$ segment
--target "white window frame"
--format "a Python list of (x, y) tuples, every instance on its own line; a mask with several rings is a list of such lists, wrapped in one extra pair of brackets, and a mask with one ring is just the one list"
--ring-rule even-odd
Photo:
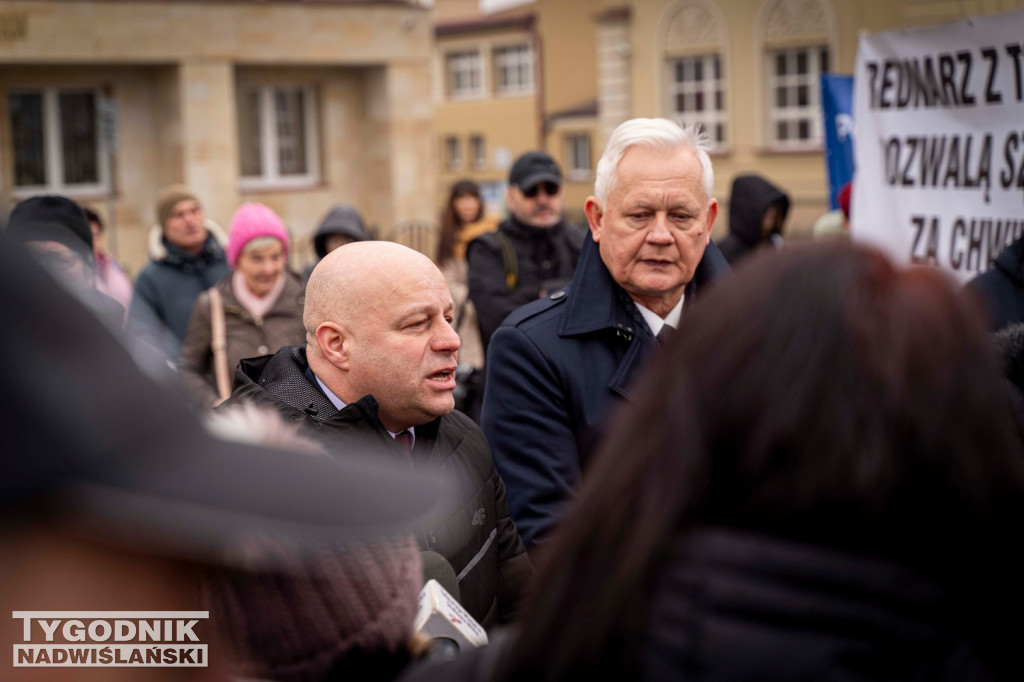
[(484, 134), (472, 134), (469, 139), (469, 146), (468, 150), (469, 154), (471, 167), (475, 170), (481, 170), (486, 168), (487, 164), (486, 143)]
[[(318, 108), (316, 90), (312, 85), (304, 84), (275, 83), (271, 84), (250, 84), (239, 87), (236, 102), (241, 107), (245, 93), (258, 92), (260, 111), (260, 152), (262, 173), (258, 176), (242, 176), (241, 153), (239, 149), (239, 186), (242, 191), (269, 188), (292, 188), (316, 186), (320, 181), (320, 148), (318, 124)], [(304, 100), (304, 113), (305, 149), (307, 168), (305, 173), (284, 175), (280, 173), (275, 96), (280, 91), (301, 92)]]
[[(449, 98), (454, 100), (482, 98), (486, 91), (484, 76), (483, 52), (478, 46), (449, 50), (444, 56), (444, 63), (446, 83), (446, 91)], [(457, 75), (461, 73), (466, 74), (470, 82), (469, 86), (457, 87)]]
[[(768, 112), (768, 137), (771, 148), (782, 150), (819, 150), (823, 144), (823, 130), (820, 108), (820, 76), (823, 71), (821, 61), (821, 53), (826, 52), (830, 63), (833, 57), (827, 43), (792, 47), (769, 49), (766, 53)], [(785, 123), (788, 130), (798, 130), (799, 123), (804, 121), (808, 123), (809, 137), (804, 139), (788, 135), (786, 139), (781, 139), (778, 134), (779, 123)], [(806, 86), (808, 95), (807, 104), (802, 106), (790, 100), (800, 86)], [(796, 73), (796, 63), (800, 52), (807, 52), (807, 71), (803, 74)], [(786, 55), (786, 74), (780, 76), (775, 72), (778, 55)], [(787, 106), (779, 107), (777, 99), (777, 90), (780, 86), (787, 89)]]
[[(674, 56), (667, 60), (668, 95), (669, 117), (684, 125), (700, 124), (704, 127), (715, 146), (721, 147), (728, 144), (730, 130), (728, 108), (729, 103), (723, 53), (718, 52), (695, 55)], [(694, 99), (699, 92), (703, 97), (704, 108), (700, 110), (694, 109), (678, 111), (678, 95)], [(684, 72), (694, 77), (681, 81), (676, 78), (678, 64), (682, 64)], [(720, 110), (716, 105), (716, 94), (719, 90), (723, 93), (723, 106)], [(698, 81), (695, 77), (697, 63), (701, 63), (702, 79)], [(716, 59), (719, 67), (718, 79), (714, 74)], [(718, 126), (722, 126), (723, 134), (718, 135)]]
[[(56, 193), (71, 196), (82, 196), (107, 194), (110, 186), (109, 151), (101, 133), (99, 111), (96, 115), (97, 167), (98, 183), (65, 184), (63, 180), (64, 166), (59, 109), (59, 95), (63, 93), (91, 93), (98, 104), (101, 97), (98, 88), (83, 86), (19, 86), (8, 90), (8, 97), (13, 94), (42, 94), (44, 165), (45, 184), (17, 186), (13, 184), (16, 180), (14, 173), (14, 151), (12, 146), (11, 167), (12, 177), (12, 195), (17, 198), (43, 193)], [(13, 137), (13, 128), (9, 131)]]
[[(515, 43), (517, 44), (495, 45), (492, 50), (492, 61), (496, 94), (503, 96), (534, 94), (534, 62), (532, 46), (528, 43)], [(509, 73), (525, 73), (526, 82), (505, 82), (502, 76), (505, 71)]]
[[(584, 132), (566, 133), (564, 137), (566, 174), (568, 180), (577, 182), (590, 180), (592, 176), (592, 167), (593, 160), (592, 153), (591, 134)], [(579, 141), (585, 141), (586, 151), (586, 166), (579, 164)]]
[(452, 171), (457, 171), (463, 169), (463, 161), (461, 139), (457, 136), (453, 135), (449, 135), (444, 137), (443, 143), (445, 156), (444, 160), (445, 168)]

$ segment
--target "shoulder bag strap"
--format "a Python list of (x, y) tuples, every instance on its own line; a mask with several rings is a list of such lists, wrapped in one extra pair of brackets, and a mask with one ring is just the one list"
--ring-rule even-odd
[(225, 400), (230, 396), (231, 388), (226, 352), (226, 338), (224, 308), (220, 292), (215, 287), (208, 290), (211, 310), (211, 327), (212, 337), (211, 346), (213, 353), (215, 375), (218, 394), (221, 400)]

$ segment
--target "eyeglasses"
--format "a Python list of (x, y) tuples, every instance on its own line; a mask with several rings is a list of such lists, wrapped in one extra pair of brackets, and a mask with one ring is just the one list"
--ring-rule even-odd
[(550, 182), (542, 182), (527, 190), (521, 190), (524, 196), (531, 199), (535, 198), (540, 191), (543, 191), (547, 196), (552, 197), (557, 196), (560, 191), (560, 186)]

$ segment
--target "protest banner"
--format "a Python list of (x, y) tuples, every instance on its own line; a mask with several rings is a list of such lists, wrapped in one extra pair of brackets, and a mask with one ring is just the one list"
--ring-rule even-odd
[(857, 167), (851, 214), (851, 232), (854, 239), (879, 246), (898, 262), (941, 266), (964, 282), (987, 268), (1000, 251), (1020, 236), (1024, 225), (1024, 11), (966, 20), (931, 28), (864, 34), (860, 38), (854, 85), (855, 148)]

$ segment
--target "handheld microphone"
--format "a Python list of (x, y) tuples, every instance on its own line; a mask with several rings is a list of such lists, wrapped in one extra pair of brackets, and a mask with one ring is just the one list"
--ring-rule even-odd
[(443, 586), (447, 582), (458, 595), (458, 584), (454, 571), (449, 562), (436, 552), (422, 552), (426, 583), (420, 594), (418, 613), (413, 625), (416, 634), (431, 640), (427, 655), (432, 658), (450, 658), (456, 656), (458, 652), (486, 645), (488, 641), (486, 632), (466, 611), (448, 589)]

